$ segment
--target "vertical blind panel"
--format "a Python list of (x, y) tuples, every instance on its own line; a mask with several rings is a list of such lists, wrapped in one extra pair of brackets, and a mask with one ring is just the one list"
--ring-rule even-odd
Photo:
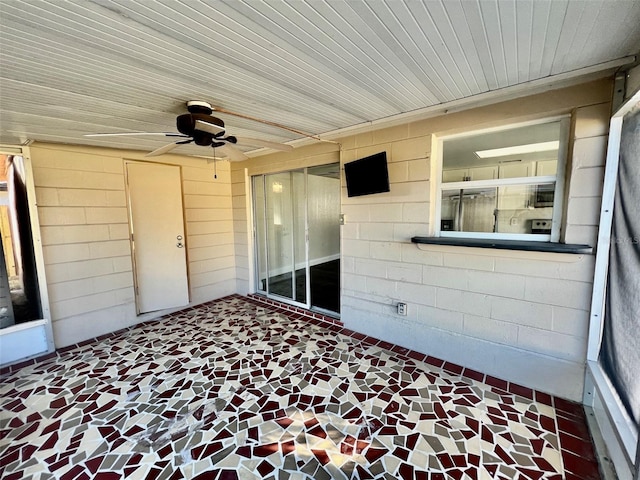
[(640, 222), (638, 216), (638, 207), (640, 203), (640, 109), (625, 116), (623, 123), (620, 150), (620, 162), (615, 199), (609, 265), (607, 292), (605, 303), (605, 323), (600, 363), (612, 382), (629, 414), (636, 424), (640, 424), (640, 341)]

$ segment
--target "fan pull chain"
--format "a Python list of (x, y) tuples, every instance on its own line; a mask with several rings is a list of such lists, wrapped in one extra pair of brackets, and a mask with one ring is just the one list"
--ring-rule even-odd
[(216, 165), (217, 159), (215, 151), (215, 145), (213, 148), (213, 154), (214, 172), (214, 179), (217, 179), (217, 163)]

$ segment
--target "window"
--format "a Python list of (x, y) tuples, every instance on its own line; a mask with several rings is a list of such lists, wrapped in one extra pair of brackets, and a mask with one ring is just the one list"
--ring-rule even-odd
[(564, 170), (569, 121), (568, 117), (557, 119), (453, 136), (439, 139), (442, 160), (437, 193), (437, 205), (436, 234), (443, 237), (484, 238), (558, 242), (562, 209)]

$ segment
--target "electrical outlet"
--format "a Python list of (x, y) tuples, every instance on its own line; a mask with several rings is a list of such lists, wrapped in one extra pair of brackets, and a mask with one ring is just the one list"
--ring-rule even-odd
[(407, 304), (402, 302), (399, 302), (397, 305), (397, 311), (398, 315), (406, 316), (407, 314)]

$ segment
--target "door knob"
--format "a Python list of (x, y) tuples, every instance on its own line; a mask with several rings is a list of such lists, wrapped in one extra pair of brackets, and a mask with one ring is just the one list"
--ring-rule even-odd
[(183, 248), (183, 244), (180, 242), (179, 242), (175, 245), (179, 248)]
[(181, 241), (183, 239), (182, 235), (177, 235), (177, 240)]

